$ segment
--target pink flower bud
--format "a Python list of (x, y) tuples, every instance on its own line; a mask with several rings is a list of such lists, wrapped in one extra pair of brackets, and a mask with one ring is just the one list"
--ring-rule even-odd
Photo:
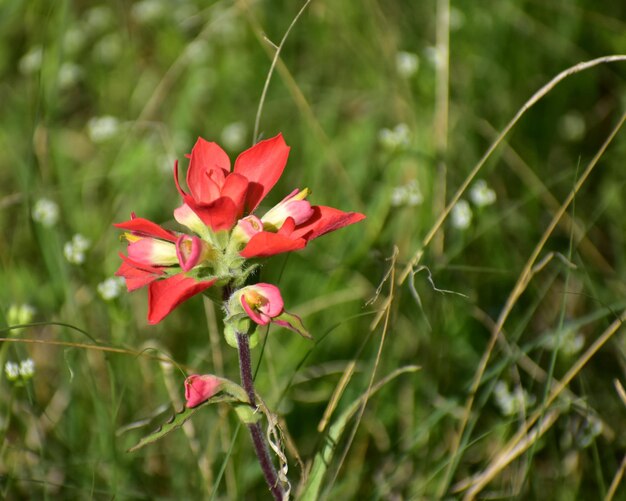
[(266, 325), (283, 312), (284, 304), (278, 287), (265, 283), (260, 283), (255, 285), (244, 287), (241, 291), (240, 301), (247, 315), (256, 323), (260, 325)]
[(180, 266), (186, 272), (195, 267), (205, 257), (206, 251), (206, 245), (199, 237), (182, 234), (176, 242), (176, 252)]
[(186, 405), (189, 409), (195, 407), (201, 404), (219, 392), (222, 385), (222, 380), (216, 376), (210, 375), (190, 375), (185, 381), (185, 393)]

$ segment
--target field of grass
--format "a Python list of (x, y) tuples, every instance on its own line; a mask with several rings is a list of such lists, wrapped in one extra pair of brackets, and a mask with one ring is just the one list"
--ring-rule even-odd
[(260, 208), (266, 211), (296, 187), (311, 189), (311, 202), (364, 213), (368, 219), (316, 240), (300, 251), (268, 258), (254, 279), (279, 285), (288, 310), (301, 316), (314, 341), (273, 325), (252, 353), (258, 392), (278, 420), (293, 499), (534, 499), (557, 500), (626, 499), (626, 335), (622, 322), (626, 317), (626, 57), (594, 59), (626, 53), (626, 4), (619, 1), (351, 1), (311, 0), (285, 40), (263, 101), (261, 97), (278, 45), (305, 2), (262, 0), (142, 0), (138, 2), (0, 1), (0, 440), (0, 497), (8, 499), (271, 499), (247, 432), (227, 404), (204, 406), (181, 428), (134, 452), (127, 451), (184, 405), (184, 379), (190, 373), (211, 373), (239, 381), (238, 352), (223, 341), (221, 304), (199, 295), (184, 303), (157, 325), (147, 324), (147, 291), (128, 292), (114, 275), (126, 246), (113, 224), (135, 214), (175, 229), (172, 212), (181, 202), (171, 174), (176, 159), (183, 170), (198, 135), (221, 144), (233, 159), (257, 140), (282, 133), (291, 150), (285, 173)]

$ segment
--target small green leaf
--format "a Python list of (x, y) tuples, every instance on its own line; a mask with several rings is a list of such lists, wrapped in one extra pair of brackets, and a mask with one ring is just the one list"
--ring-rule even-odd
[(128, 452), (134, 452), (143, 447), (160, 439), (174, 430), (182, 426), (197, 411), (204, 406), (220, 402), (236, 402), (237, 400), (229, 394), (221, 394), (213, 397), (197, 407), (191, 408), (184, 407), (182, 410), (177, 412), (173, 415), (162, 425), (156, 430), (143, 438), (134, 446), (129, 449)]
[(287, 328), (296, 332), (306, 339), (313, 339), (309, 332), (306, 329), (303, 324), (301, 319), (297, 316), (293, 314), (283, 311), (282, 314), (273, 319), (273, 322), (283, 327)]

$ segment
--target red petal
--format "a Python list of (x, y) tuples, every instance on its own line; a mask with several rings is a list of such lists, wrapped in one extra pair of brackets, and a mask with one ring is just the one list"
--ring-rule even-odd
[(166, 279), (153, 282), (149, 285), (148, 303), (149, 301), (148, 321), (151, 325), (159, 322), (181, 303), (195, 295), (200, 293), (215, 283), (216, 279), (208, 281), (198, 281), (192, 278), (186, 277), (181, 274), (177, 274)]
[(133, 265), (131, 260), (122, 255), (124, 260), (115, 274), (116, 276), (120, 276), (125, 278), (127, 289), (128, 291), (132, 291), (147, 285), (157, 279), (163, 272), (155, 268), (154, 271), (145, 270), (134, 266)]
[(252, 237), (240, 254), (243, 258), (266, 257), (282, 253), (302, 249), (306, 244), (305, 238), (291, 238), (278, 233), (264, 232), (260, 232)]
[(245, 176), (251, 184), (248, 190), (246, 207), (249, 212), (253, 211), (276, 183), (282, 174), (288, 158), (290, 148), (285, 143), (281, 133), (273, 138), (262, 141), (240, 154), (235, 163), (234, 172)]
[(230, 198), (233, 202), (237, 210), (237, 218), (242, 217), (249, 183), (246, 177), (236, 173), (232, 173), (227, 176), (221, 191), (221, 196)]
[(235, 224), (238, 218), (238, 209), (234, 202), (229, 197), (221, 197), (209, 204), (197, 204), (192, 197), (186, 197), (185, 201), (189, 206), (207, 226), (211, 227), (213, 231), (226, 230), (230, 230)]
[(300, 237), (309, 241), (322, 235), (329, 232), (334, 231), (343, 227), (360, 221), (365, 218), (364, 214), (352, 212), (347, 213), (335, 208), (323, 206), (313, 206), (314, 214), (306, 223), (299, 226), (292, 233), (292, 238)]
[(215, 192), (212, 188), (209, 179), (215, 182), (220, 181), (230, 172), (230, 160), (228, 156), (220, 146), (213, 142), (209, 142), (199, 137), (192, 150), (189, 167), (186, 180), (189, 189), (191, 193), (198, 202), (210, 203), (215, 197)]
[(177, 237), (174, 233), (164, 229), (157, 224), (142, 218), (135, 218), (128, 221), (114, 224), (115, 227), (127, 230), (136, 233), (147, 236), (160, 238), (167, 241), (176, 242)]

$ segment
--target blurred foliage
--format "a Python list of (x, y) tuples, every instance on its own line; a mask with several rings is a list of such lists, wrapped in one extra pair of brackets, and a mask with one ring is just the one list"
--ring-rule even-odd
[[(255, 116), (274, 50), (302, 3), (287, 1), (144, 0), (137, 2), (5, 1), (0, 3), (0, 224), (0, 321), (15, 324), (15, 305), (31, 305), (36, 326), (2, 332), (9, 337), (42, 340), (44, 344), (2, 343), (0, 491), (8, 499), (202, 499), (266, 499), (268, 495), (247, 437), (225, 407), (198, 412), (189, 426), (134, 454), (125, 451), (180, 407), (186, 372), (211, 372), (237, 379), (237, 356), (219, 337), (219, 306), (195, 297), (157, 326), (147, 326), (145, 290), (106, 299), (98, 287), (116, 271), (122, 246), (111, 223), (127, 219), (129, 212), (169, 225), (179, 198), (171, 178), (175, 158), (182, 163), (198, 135), (221, 143), (233, 158), (252, 143)], [(294, 255), (276, 257), (263, 266), (260, 278), (279, 284), (288, 307), (301, 315), (316, 340), (313, 344), (278, 328), (270, 332), (260, 360), (258, 391), (281, 418), (284, 430), (306, 465), (325, 442), (316, 428), (348, 362), (357, 364), (334, 417), (367, 391), (381, 338), (381, 327), (369, 328), (390, 289), (387, 280), (377, 303), (366, 306), (387, 271), (396, 246), (398, 271), (407, 263), (451, 196), (505, 125), (530, 96), (561, 70), (585, 60), (622, 51), (626, 42), (626, 4), (615, 0), (451, 2), (449, 25), (436, 16), (447, 2), (313, 0), (288, 39), (269, 88), (260, 123), (261, 138), (282, 131), (292, 150), (285, 174), (266, 202), (269, 206), (295, 187), (310, 187), (313, 202), (366, 213), (367, 221), (321, 239)], [(430, 499), (453, 494), (454, 486), (483, 469), (545, 398), (547, 372), (559, 379), (623, 309), (626, 289), (624, 131), (620, 131), (568, 211), (586, 239), (561, 224), (542, 251), (560, 254), (537, 273), (515, 307), (487, 367), (458, 457), (453, 446), (470, 386), (490, 336), (490, 328), (549, 221), (623, 112), (626, 63), (606, 64), (568, 78), (529, 111), (479, 173), (497, 197), (492, 205), (471, 202), (472, 219), (464, 229), (450, 216), (421, 262), (428, 267), (393, 292), (388, 329), (375, 381), (407, 364), (421, 365), (421, 372), (400, 376), (369, 400), (352, 443), (344, 435), (322, 485), (327, 499)], [(501, 472), (485, 491), (492, 497), (530, 499), (598, 499), (605, 496), (625, 454), (625, 410), (612, 382), (624, 379), (626, 343), (620, 331), (579, 374), (556, 404), (559, 419), (528, 451)], [(449, 33), (449, 102), (437, 102), (437, 86), (447, 62), (436, 34)], [(35, 375), (10, 382), (4, 371), (5, 363), (33, 358)], [(65, 246), (78, 233), (90, 241), (82, 263), (67, 262)], [(46, 226), (36, 206), (44, 198), (58, 205), (58, 221)], [(126, 354), (53, 343), (58, 341), (128, 349)], [(303, 473), (290, 449), (290, 478), (295, 488)], [(436, 120), (447, 115), (447, 131), (442, 133)], [(171, 358), (175, 368), (150, 357)], [(419, 197), (408, 199), (407, 190), (419, 190)]]

